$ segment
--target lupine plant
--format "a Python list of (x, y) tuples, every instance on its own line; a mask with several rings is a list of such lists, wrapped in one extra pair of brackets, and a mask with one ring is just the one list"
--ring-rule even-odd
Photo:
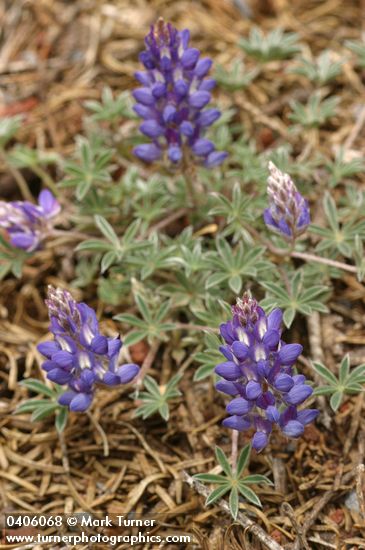
[(23, 263), (37, 251), (43, 247), (45, 241), (54, 235), (54, 226), (61, 208), (60, 204), (49, 190), (44, 189), (40, 194), (36, 205), (28, 201), (14, 201), (10, 202), (0, 201), (0, 228), (4, 230), (5, 236), (0, 235), (0, 258), (1, 260), (0, 277), (5, 276), (8, 272), (12, 272), (16, 277), (20, 277), (23, 265)]
[[(56, 187), (58, 195), (43, 188), (35, 205), (18, 170), (26, 165), (39, 175), (42, 185), (53, 190), (53, 184), (38, 167), (43, 158), (10, 145), (21, 124), (20, 117), (0, 121), (0, 152), (4, 163), (13, 168), (23, 200), (0, 203), (0, 277), (6, 277), (10, 271), (21, 277), (23, 263), (36, 259), (48, 241), (61, 237), (72, 239), (75, 245), (70, 253), (75, 270), (60, 288), (49, 287), (46, 301), (52, 339), (38, 344), (46, 383), (27, 378), (21, 385), (39, 396), (21, 403), (17, 413), (31, 412), (33, 422), (55, 413), (57, 431), (64, 429), (69, 414), (92, 411), (95, 392), (134, 383), (135, 415), (144, 421), (157, 413), (167, 422), (173, 413), (175, 401), (183, 396), (177, 385), (190, 374), (194, 384), (215, 383), (218, 407), (226, 407), (227, 417), (223, 420), (222, 437), (232, 436), (232, 463), (219, 446), (215, 453), (221, 473), (200, 473), (196, 480), (217, 485), (206, 504), (217, 502), (228, 493), (232, 517), (237, 517), (241, 497), (259, 507), (260, 501), (249, 485), (270, 482), (264, 475), (245, 475), (251, 451), (264, 453), (273, 440), (298, 439), (319, 414), (314, 404), (316, 395), (331, 395), (330, 404), (336, 412), (345, 395), (362, 391), (365, 380), (363, 364), (350, 371), (348, 357), (342, 361), (338, 377), (327, 367), (314, 362), (313, 371), (324, 379), (327, 385), (313, 388), (298, 360), (305, 343), (285, 343), (282, 332), (316, 312), (325, 312), (336, 281), (346, 272), (364, 279), (365, 193), (351, 183), (364, 169), (363, 159), (348, 159), (340, 148), (330, 159), (314, 152), (297, 160), (295, 148), (282, 143), (260, 148), (237, 122), (235, 102), (224, 109), (214, 106), (215, 79), (208, 75), (214, 62), (191, 44), (189, 30), (180, 30), (160, 19), (148, 32), (139, 60), (145, 69), (135, 74), (139, 87), (116, 95), (105, 87), (100, 101), (88, 101), (83, 136), (76, 137), (74, 154), (68, 159), (54, 159), (65, 178)], [(330, 66), (328, 54), (320, 55), (313, 64), (303, 60), (296, 35), (276, 29), (266, 35), (256, 28), (237, 45), (250, 60), (237, 58), (229, 69), (218, 66), (213, 76), (236, 97), (256, 78), (261, 78), (267, 62), (273, 72), (280, 60), (287, 60), (292, 78), (309, 79), (311, 88), (328, 84), (340, 74), (341, 62)], [(316, 133), (334, 114), (339, 100), (324, 89), (315, 89), (306, 102), (292, 102), (288, 119), (294, 123), (289, 132), (297, 130)], [(113, 337), (102, 335), (94, 308), (76, 301), (65, 287), (90, 290), (125, 337)], [(157, 349), (168, 343), (174, 372), (162, 385), (155, 378), (160, 362)], [(134, 345), (143, 344), (154, 372), (146, 372), (129, 358)], [(347, 187), (337, 203), (331, 193), (323, 193), (323, 185), (335, 192), (343, 182)], [(362, 61), (362, 44), (352, 43), (347, 45)], [(128, 136), (120, 132), (120, 121), (128, 119)], [(237, 449), (239, 431), (245, 439), (241, 452)], [(66, 225), (62, 234), (54, 229), (55, 224)], [(315, 208), (324, 210), (319, 224)], [(53, 251), (56, 266), (58, 251)]]
[(38, 345), (38, 351), (47, 358), (42, 365), (43, 370), (47, 373), (47, 378), (61, 386), (66, 385), (67, 389), (58, 397), (58, 403), (69, 407), (71, 411), (85, 411), (91, 404), (97, 386), (114, 387), (128, 383), (135, 378), (139, 371), (139, 367), (133, 363), (119, 365), (119, 354), (122, 344), (120, 338), (107, 338), (100, 333), (95, 311), (84, 303), (77, 303), (68, 291), (57, 288), (49, 287), (46, 303), (51, 323), (50, 329), (54, 337), (53, 341), (44, 342)]
[(205, 130), (219, 118), (220, 112), (216, 109), (205, 109), (211, 99), (211, 91), (215, 84), (215, 80), (207, 77), (213, 61), (208, 58), (200, 58), (199, 50), (189, 46), (190, 32), (186, 29), (181, 32), (161, 19), (151, 29), (145, 40), (146, 50), (140, 54), (140, 59), (146, 70), (137, 72), (136, 77), (142, 86), (132, 93), (137, 103), (133, 108), (143, 120), (140, 129), (142, 133), (152, 140), (152, 143), (139, 145), (134, 149), (135, 155), (147, 162), (153, 162), (161, 159), (165, 150), (170, 163), (189, 163), (191, 154), (199, 159), (208, 167), (218, 166), (226, 157), (228, 153), (215, 151), (214, 143), (203, 137)]
[(282, 322), (282, 311), (277, 307), (267, 316), (264, 311), (247, 292), (232, 308), (233, 319), (220, 326), (221, 335), (225, 343), (219, 348), (226, 360), (215, 367), (215, 372), (223, 379), (216, 384), (216, 389), (232, 397), (226, 409), (230, 416), (222, 422), (224, 426), (239, 431), (254, 429), (252, 440), (252, 447), (260, 452), (267, 444), (274, 425), (278, 426), (285, 436), (296, 438), (303, 434), (305, 425), (313, 421), (318, 415), (317, 409), (297, 409), (314, 391), (307, 383), (304, 375), (295, 373), (293, 367), (303, 349), (300, 344), (286, 344), (281, 340)]

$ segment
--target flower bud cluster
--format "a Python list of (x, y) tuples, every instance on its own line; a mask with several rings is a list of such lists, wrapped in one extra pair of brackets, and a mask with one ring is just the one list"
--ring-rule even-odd
[(67, 390), (59, 397), (59, 404), (68, 406), (72, 411), (84, 411), (91, 405), (97, 384), (113, 387), (128, 383), (134, 379), (140, 370), (136, 364), (127, 364), (119, 365), (118, 360), (122, 343), (119, 337), (113, 338), (107, 338), (100, 333), (97, 319), (94, 310), (84, 303), (77, 303), (68, 291), (50, 286), (46, 303), (51, 321), (50, 330), (53, 334), (55, 340), (38, 344), (38, 350), (47, 358), (42, 367), (47, 373), (47, 378), (60, 385), (68, 385)]
[(226, 360), (215, 367), (215, 371), (222, 379), (216, 385), (216, 389), (232, 397), (226, 409), (230, 416), (223, 421), (223, 426), (240, 431), (254, 429), (252, 444), (257, 451), (261, 451), (268, 443), (274, 425), (277, 425), (285, 436), (296, 438), (302, 435), (305, 425), (313, 421), (319, 413), (314, 409), (297, 410), (299, 406), (312, 394), (313, 390), (306, 382), (305, 375), (295, 373), (293, 367), (302, 350), (301, 344), (287, 344), (281, 339), (282, 311), (276, 308), (267, 316), (264, 311), (247, 292), (232, 308), (233, 319), (221, 325), (220, 332), (226, 343), (219, 348)]
[(214, 108), (205, 109), (211, 99), (211, 91), (215, 85), (215, 80), (207, 76), (212, 64), (209, 58), (200, 58), (199, 50), (189, 46), (190, 32), (186, 29), (180, 32), (170, 24), (160, 19), (151, 29), (145, 40), (146, 48), (139, 56), (146, 70), (137, 72), (135, 76), (142, 86), (133, 92), (136, 103), (133, 110), (144, 120), (139, 130), (152, 141), (134, 148), (135, 155), (146, 162), (153, 162), (161, 159), (165, 151), (170, 163), (179, 163), (185, 155), (191, 153), (207, 167), (217, 166), (226, 158), (227, 153), (215, 150), (214, 144), (203, 136), (205, 132), (220, 116), (220, 112)]

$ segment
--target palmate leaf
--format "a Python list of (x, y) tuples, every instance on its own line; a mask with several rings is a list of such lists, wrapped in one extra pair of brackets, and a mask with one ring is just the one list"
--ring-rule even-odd
[(236, 520), (239, 509), (239, 493), (247, 500), (257, 506), (261, 506), (261, 502), (253, 490), (246, 485), (263, 483), (268, 484), (272, 484), (270, 480), (265, 476), (258, 474), (249, 475), (242, 478), (242, 474), (248, 464), (251, 447), (248, 443), (240, 453), (235, 472), (233, 471), (226, 455), (220, 447), (216, 447), (215, 452), (217, 460), (223, 470), (223, 474), (195, 474), (195, 479), (204, 483), (210, 483), (219, 485), (209, 495), (206, 501), (207, 505), (215, 502), (222, 497), (230, 490), (229, 502), (229, 506), (232, 517)]
[(207, 266), (213, 273), (207, 278), (206, 285), (207, 290), (213, 287), (221, 285), (223, 283), (227, 282), (234, 293), (238, 294), (241, 290), (243, 278), (245, 278), (256, 275), (258, 262), (264, 252), (264, 248), (259, 246), (253, 247), (252, 246), (245, 248), (242, 241), (233, 249), (225, 239), (221, 238), (216, 238), (216, 251), (208, 252), (206, 256), (207, 260)]
[(259, 69), (247, 70), (242, 60), (235, 58), (232, 62), (229, 68), (227, 69), (223, 66), (218, 64), (216, 67), (215, 77), (218, 83), (223, 87), (231, 91), (240, 90), (248, 86), (259, 73)]
[(114, 316), (114, 319), (133, 326), (135, 326), (139, 329), (130, 333), (124, 338), (124, 344), (129, 345), (133, 344), (145, 338), (150, 342), (156, 339), (165, 341), (167, 337), (165, 333), (176, 328), (175, 324), (163, 320), (168, 314), (171, 307), (171, 301), (168, 300), (159, 305), (156, 310), (156, 305), (154, 305), (154, 309), (151, 309), (145, 298), (137, 292), (135, 292), (135, 298), (136, 304), (143, 318), (142, 319), (130, 314), (121, 314)]
[(178, 373), (164, 386), (159, 386), (155, 380), (150, 376), (147, 375), (144, 379), (144, 384), (146, 391), (139, 393), (138, 398), (142, 403), (135, 412), (135, 416), (140, 416), (144, 419), (158, 412), (166, 422), (169, 418), (169, 401), (181, 395), (181, 392), (176, 388), (182, 376), (182, 373)]
[(313, 369), (329, 384), (315, 388), (314, 395), (331, 395), (330, 402), (331, 407), (335, 413), (341, 405), (344, 394), (356, 394), (365, 390), (364, 383), (365, 385), (365, 364), (360, 365), (350, 372), (350, 358), (347, 353), (342, 360), (339, 369), (339, 376), (338, 378), (326, 367), (322, 364), (317, 362), (313, 362)]
[(334, 199), (327, 193), (324, 198), (323, 205), (329, 227), (323, 227), (313, 224), (309, 227), (309, 231), (321, 237), (321, 239), (315, 249), (319, 252), (328, 251), (332, 254), (341, 254), (346, 257), (356, 256), (356, 251), (363, 240), (365, 240), (365, 222), (361, 211), (354, 218), (353, 214), (354, 210), (352, 208), (350, 220), (343, 218), (343, 212), (340, 213), (336, 207)]
[[(297, 312), (299, 312), (305, 315), (309, 315), (314, 311), (328, 312), (328, 310), (323, 302), (327, 299), (329, 288), (324, 285), (314, 285), (304, 277), (304, 271), (302, 268), (291, 274), (290, 287), (290, 293), (285, 287), (283, 282), (279, 283), (268, 281), (262, 281), (260, 284), (268, 291), (265, 299), (261, 301), (260, 305), (265, 309), (270, 311), (276, 307), (278, 307), (284, 310), (283, 320), (285, 324), (289, 329)], [(307, 287), (310, 283), (311, 287)]]
[(242, 38), (239, 43), (239, 46), (249, 55), (261, 62), (268, 62), (274, 60), (279, 60), (289, 58), (300, 50), (299, 44), (297, 43), (298, 35), (294, 33), (286, 33), (281, 29), (277, 28), (265, 35), (259, 27), (252, 28), (248, 39)]
[(339, 97), (334, 96), (324, 99), (321, 96), (321, 92), (317, 91), (311, 95), (306, 105), (294, 100), (289, 103), (292, 109), (292, 113), (289, 114), (289, 118), (300, 125), (306, 127), (318, 127), (322, 125), (330, 118), (335, 115), (339, 102)]

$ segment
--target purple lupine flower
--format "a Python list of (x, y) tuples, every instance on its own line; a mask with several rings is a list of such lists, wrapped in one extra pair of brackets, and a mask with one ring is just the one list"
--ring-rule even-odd
[(0, 227), (5, 229), (8, 235), (11, 245), (21, 249), (29, 253), (40, 248), (41, 243), (51, 231), (53, 226), (53, 219), (60, 211), (61, 207), (59, 203), (49, 190), (42, 190), (38, 198), (38, 204), (36, 205), (28, 201), (18, 201), (8, 202), (0, 201)]
[(266, 225), (272, 230), (278, 233), (288, 240), (292, 241), (305, 232), (310, 222), (310, 216), (309, 203), (298, 191), (294, 183), (289, 175), (281, 171), (270, 161), (268, 167), (270, 172), (267, 189), (270, 207), (264, 210), (264, 220)]
[(136, 103), (133, 110), (144, 120), (140, 127), (141, 132), (150, 139), (151, 143), (142, 144), (134, 148), (134, 154), (145, 162), (153, 162), (162, 158), (165, 152), (169, 160), (175, 164), (184, 159), (188, 161), (191, 153), (205, 164), (206, 168), (220, 165), (227, 156), (226, 152), (216, 151), (213, 143), (203, 137), (205, 132), (220, 116), (220, 112), (214, 108), (205, 108), (211, 100), (211, 91), (216, 82), (207, 76), (213, 62), (208, 58), (200, 58), (199, 50), (189, 46), (190, 32), (186, 29), (180, 32), (170, 24), (160, 20), (152, 27), (145, 39), (146, 50), (140, 54), (140, 60), (147, 71), (138, 71), (135, 75), (141, 86), (133, 92)]
[(60, 385), (67, 385), (67, 390), (59, 397), (59, 404), (68, 406), (72, 411), (84, 411), (90, 406), (97, 385), (116, 386), (128, 383), (135, 378), (139, 371), (139, 367), (135, 364), (127, 364), (119, 365), (118, 360), (122, 343), (119, 337), (113, 338), (108, 338), (100, 334), (98, 322), (94, 310), (84, 303), (77, 303), (68, 291), (50, 286), (48, 290), (48, 297), (46, 301), (51, 322), (50, 329), (54, 337), (54, 341), (45, 342), (38, 345), (37, 349), (47, 358), (42, 367), (47, 373), (47, 378)]
[(267, 445), (274, 425), (277, 425), (286, 436), (296, 438), (303, 433), (305, 425), (313, 421), (318, 415), (317, 409), (306, 409), (298, 411), (298, 407), (312, 394), (313, 390), (306, 382), (304, 375), (294, 373), (293, 367), (302, 350), (302, 346), (298, 344), (287, 344), (281, 340), (282, 311), (277, 307), (267, 316), (264, 311), (247, 292), (242, 299), (237, 299), (237, 304), (232, 307), (233, 319), (221, 325), (220, 332), (226, 343), (219, 348), (226, 360), (215, 367), (215, 372), (224, 379), (215, 384), (217, 390), (233, 397), (226, 409), (230, 416), (223, 421), (223, 425), (234, 430), (242, 431), (251, 428), (255, 430), (251, 444), (259, 452)]

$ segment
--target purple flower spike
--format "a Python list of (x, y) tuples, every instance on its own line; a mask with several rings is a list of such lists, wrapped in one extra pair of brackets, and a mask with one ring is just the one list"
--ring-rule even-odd
[(152, 27), (145, 39), (146, 50), (140, 54), (140, 59), (146, 70), (136, 72), (135, 77), (141, 85), (132, 93), (136, 102), (134, 111), (144, 120), (140, 127), (141, 132), (150, 139), (153, 143), (140, 145), (134, 148), (134, 154), (143, 161), (150, 163), (161, 159), (164, 155), (172, 164), (177, 164), (184, 160), (191, 163), (191, 156), (208, 168), (221, 164), (227, 156), (226, 152), (216, 151), (213, 143), (204, 138), (205, 131), (221, 116), (217, 109), (205, 108), (211, 100), (211, 91), (215, 84), (214, 80), (206, 77), (213, 62), (208, 58), (199, 59), (200, 53), (198, 49), (189, 47), (190, 34), (188, 30), (179, 31), (170, 24), (160, 19)]
[(12, 246), (23, 250), (30, 253), (40, 248), (43, 240), (51, 233), (54, 223), (53, 218), (57, 216), (61, 209), (60, 205), (51, 192), (47, 190), (43, 190), (39, 196), (37, 205), (33, 204), (28, 201), (18, 201), (8, 202), (0, 201), (0, 228), (5, 229)]
[(269, 207), (264, 212), (264, 220), (268, 228), (278, 233), (286, 239), (292, 241), (305, 232), (310, 222), (310, 213), (308, 201), (299, 193), (294, 183), (288, 174), (281, 172), (270, 160), (269, 167), (270, 174), (268, 180), (267, 190), (269, 198)]
[(67, 389), (59, 398), (59, 404), (68, 406), (71, 411), (82, 412), (88, 409), (92, 401), (97, 384), (109, 386), (117, 386), (131, 382), (137, 375), (140, 368), (134, 364), (118, 365), (119, 354), (122, 344), (119, 338), (108, 338), (100, 334), (98, 322), (94, 310), (84, 303), (77, 303), (68, 291), (57, 288), (49, 287), (46, 303), (51, 323), (50, 329), (54, 337), (54, 341), (38, 344), (38, 351), (48, 359), (41, 365), (47, 373), (47, 378), (60, 385), (67, 385)]
[(285, 436), (296, 438), (302, 435), (305, 425), (314, 421), (318, 414), (318, 410), (312, 409), (297, 410), (297, 406), (305, 401), (313, 391), (302, 374), (294, 374), (293, 365), (302, 351), (302, 346), (298, 344), (285, 344), (281, 338), (283, 316), (280, 309), (273, 310), (268, 316), (248, 292), (242, 299), (238, 298), (236, 305), (232, 306), (233, 319), (222, 324), (219, 331), (226, 344), (220, 347), (220, 351), (229, 360), (218, 365), (214, 371), (223, 378), (217, 382), (216, 389), (232, 397), (226, 408), (227, 412), (230, 416), (223, 421), (224, 426), (231, 429), (242, 431), (252, 427), (256, 430), (252, 440), (252, 445), (259, 453), (268, 443), (273, 426), (277, 425)]

